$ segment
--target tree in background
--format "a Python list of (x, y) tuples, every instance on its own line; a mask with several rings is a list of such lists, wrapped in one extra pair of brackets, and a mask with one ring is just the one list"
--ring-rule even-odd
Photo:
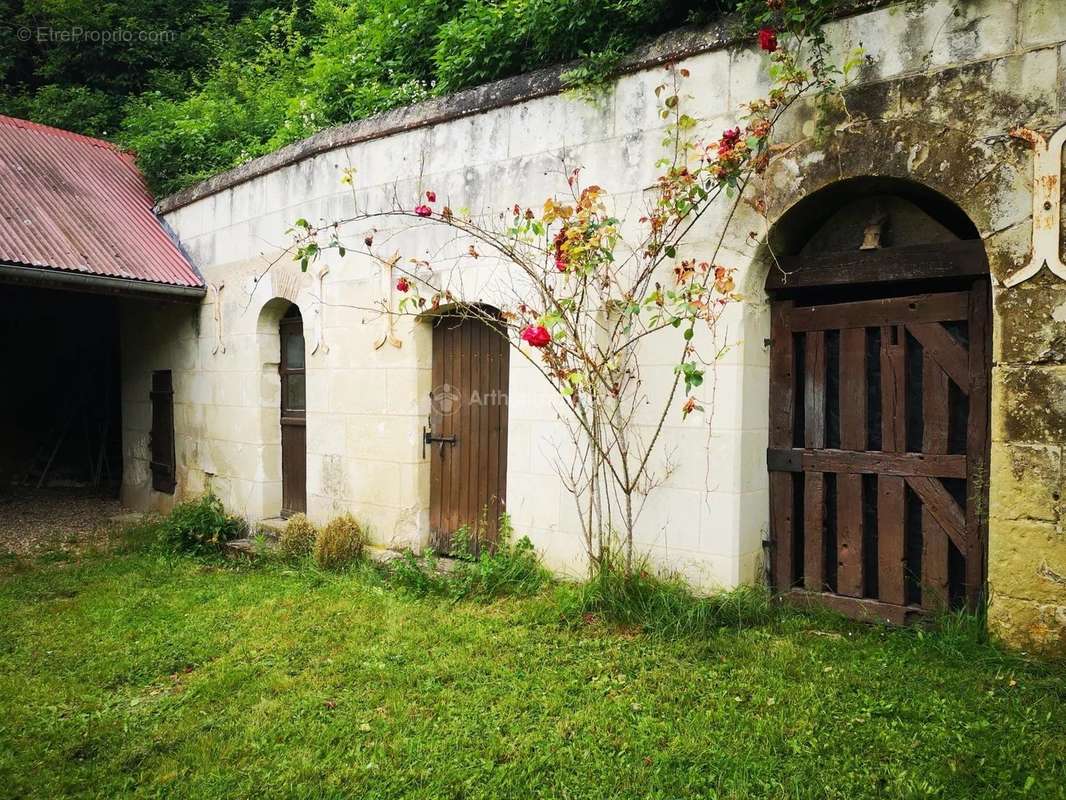
[[(92, 3), (87, 0), (0, 0), (0, 112), (118, 141), (136, 152), (141, 167), (155, 191), (166, 194), (328, 127), (361, 119), (391, 108), (535, 68), (582, 59), (587, 67), (574, 73), (582, 80), (601, 79), (641, 40), (689, 22), (704, 22), (736, 7), (738, 0), (363, 0), (195, 0), (177, 3), (167, 0)], [(87, 31), (160, 31), (173, 35), (130, 43), (38, 40), (37, 30), (68, 31), (77, 28)], [(18, 35), (21, 29), (34, 32), (27, 42)]]

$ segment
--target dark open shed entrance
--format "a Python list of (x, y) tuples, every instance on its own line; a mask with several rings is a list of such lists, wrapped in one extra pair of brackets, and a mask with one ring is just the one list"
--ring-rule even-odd
[(0, 492), (15, 486), (86, 486), (117, 494), (122, 474), (122, 442), (118, 299), (107, 295), (62, 291), (38, 287), (0, 284), (0, 360), (4, 375), (0, 403)]

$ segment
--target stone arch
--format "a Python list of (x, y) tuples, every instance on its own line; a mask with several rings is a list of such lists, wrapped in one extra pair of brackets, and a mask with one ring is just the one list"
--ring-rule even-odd
[[(841, 182), (858, 178), (902, 181), (938, 194), (956, 206), (972, 223), (983, 238), (1001, 227), (1000, 210), (1013, 192), (1018, 180), (1026, 180), (1027, 171), (1008, 153), (998, 150), (983, 139), (940, 125), (931, 128), (908, 121), (867, 121), (831, 138), (824, 144), (808, 138), (772, 160), (763, 179), (763, 192), (768, 223), (774, 226), (803, 199)], [(1027, 206), (1019, 210), (1022, 217), (1028, 214)]]
[(255, 374), (251, 376), (257, 389), (252, 395), (256, 400), (253, 412), (257, 422), (258, 437), (254, 447), (259, 467), (254, 479), (260, 484), (258, 518), (275, 517), (281, 509), (282, 495), (282, 460), (280, 412), (281, 386), (279, 371), (281, 352), (279, 325), (286, 313), (295, 305), (303, 315), (306, 311), (295, 302), (296, 288), (284, 295), (272, 297), (260, 306), (255, 320)]

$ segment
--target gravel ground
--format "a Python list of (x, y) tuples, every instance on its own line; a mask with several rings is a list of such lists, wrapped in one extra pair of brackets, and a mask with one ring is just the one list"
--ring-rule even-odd
[(32, 489), (20, 487), (13, 487), (0, 494), (0, 551), (22, 555), (55, 549), (74, 549), (103, 544), (115, 525), (111, 518), (119, 514), (126, 513), (118, 500), (93, 490), (62, 488)]

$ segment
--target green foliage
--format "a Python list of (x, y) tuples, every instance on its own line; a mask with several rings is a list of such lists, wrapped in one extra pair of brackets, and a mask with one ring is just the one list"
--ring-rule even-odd
[(176, 505), (172, 510), (158, 525), (159, 541), (165, 549), (194, 553), (216, 552), (223, 543), (241, 535), (244, 527), (243, 520), (227, 514), (220, 500), (210, 493), (199, 498), (185, 501)]
[(768, 592), (763, 587), (743, 587), (706, 596), (696, 596), (682, 579), (656, 576), (645, 569), (639, 569), (627, 575), (616, 560), (606, 559), (601, 567), (589, 581), (576, 587), (565, 587), (561, 600), (569, 618), (593, 616), (611, 624), (639, 628), (647, 632), (663, 636), (705, 636), (720, 628), (741, 628), (768, 624), (780, 611), (772, 606)]
[(11, 48), (0, 54), (0, 112), (119, 141), (137, 153), (139, 163), (156, 193), (166, 194), (321, 130), (434, 96), (534, 68), (583, 59), (569, 79), (579, 85), (602, 83), (625, 54), (640, 41), (690, 20), (704, 21), (734, 6), (735, 0), (393, 0), (285, 2), (278, 0), (195, 0), (191, 4), (142, 0), (99, 6), (80, 0), (0, 0), (3, 21), (11, 27), (164, 32), (165, 38), (128, 43), (26, 42), (7, 36)]
[(310, 554), (313, 550), (317, 534), (317, 530), (304, 513), (299, 513), (294, 515), (288, 520), (284, 529), (280, 536), (279, 546), (282, 556), (289, 559), (300, 558)]
[(562, 62), (583, 56), (597, 63), (609, 62), (647, 36), (683, 23), (690, 14), (707, 7), (733, 4), (679, 2), (674, 0), (467, 0), (457, 14), (440, 28), (434, 56), (437, 84), (442, 91), (449, 91), (547, 65)]
[(494, 548), (483, 548), (477, 556), (472, 555), (468, 529), (463, 528), (456, 532), (453, 543), (453, 554), (456, 558), (447, 571), (440, 571), (440, 561), (431, 553), (420, 559), (409, 551), (390, 565), (390, 583), (416, 596), (438, 595), (448, 597), (456, 601), (466, 599), (489, 600), (507, 596), (529, 597), (538, 594), (550, 581), (550, 577), (540, 562), (528, 537), (522, 537), (515, 542), (509, 516), (501, 515), (497, 541)]
[(981, 643), (938, 648), (938, 635), (794, 615), (755, 626), (718, 628), (708, 637), (651, 636), (597, 624), (562, 625), (551, 595), (486, 605), (415, 600), (386, 590), (363, 569), (333, 576), (270, 562), (252, 569), (216, 569), (197, 560), (137, 555), (80, 558), (0, 576), (0, 763), (4, 796), (24, 798), (109, 797), (220, 798), (224, 797), (523, 798), (765, 798), (797, 800), (1061, 798), (1066, 784), (1066, 735), (1062, 712), (1066, 672)]
[(330, 521), (320, 530), (314, 540), (313, 551), (314, 558), (319, 567), (331, 570), (342, 569), (354, 563), (360, 559), (366, 538), (362, 525), (349, 513), (345, 514)]

